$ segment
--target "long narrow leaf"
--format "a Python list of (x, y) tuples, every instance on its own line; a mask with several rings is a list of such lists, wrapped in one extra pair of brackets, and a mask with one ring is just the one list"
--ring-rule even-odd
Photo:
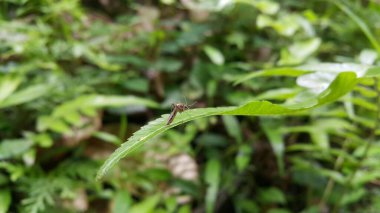
[(34, 85), (36, 86), (31, 86), (23, 90), (18, 91), (14, 93), (7, 98), (2, 102), (0, 104), (0, 108), (4, 108), (24, 103), (31, 101), (40, 97), (44, 95), (49, 92), (49, 86), (43, 85)]
[(98, 180), (104, 176), (119, 160), (137, 149), (154, 137), (174, 127), (187, 122), (201, 118), (218, 115), (234, 115), (257, 116), (269, 116), (290, 114), (320, 106), (320, 105), (335, 101), (342, 96), (351, 91), (357, 82), (356, 74), (352, 72), (341, 72), (327, 89), (323, 92), (314, 100), (312, 105), (303, 103), (301, 103), (297, 106), (286, 106), (278, 104), (274, 104), (267, 101), (253, 101), (241, 106), (232, 107), (203, 108), (188, 110), (188, 113), (182, 113), (177, 116), (171, 125), (166, 125), (168, 114), (163, 115), (162, 117), (150, 122), (139, 130), (117, 149), (105, 162), (99, 170), (97, 176)]

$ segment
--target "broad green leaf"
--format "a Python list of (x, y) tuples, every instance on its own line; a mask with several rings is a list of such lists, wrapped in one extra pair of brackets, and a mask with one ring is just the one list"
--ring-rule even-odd
[(301, 27), (300, 20), (302, 19), (299, 15), (293, 14), (289, 14), (282, 16), (281, 16), (276, 20), (275, 20), (270, 16), (262, 14), (260, 14), (257, 19), (257, 26), (260, 30), (260, 28), (270, 27), (274, 29), (275, 31), (281, 35), (289, 37), (290, 36), (294, 35), (297, 30)]
[(161, 3), (169, 5), (173, 4), (177, 1), (175, 0), (160, 0)]
[(19, 178), (24, 176), (25, 174), (25, 170), (27, 169), (24, 165), (18, 164), (13, 163), (4, 161), (0, 161), (0, 169), (4, 169), (9, 175), (10, 176), (10, 180), (14, 182), (18, 180)]
[(149, 84), (148, 79), (144, 78), (135, 78), (133, 79), (129, 79), (129, 80), (124, 82), (123, 85), (123, 86), (129, 90), (143, 93), (147, 93), (149, 89)]
[(262, 12), (267, 14), (272, 15), (278, 12), (278, 11), (280, 7), (279, 3), (278, 3), (274, 1), (265, 0), (263, 1), (251, 1), (257, 9), (258, 9)]
[(136, 204), (131, 207), (129, 212), (132, 213), (142, 213), (140, 212), (149, 213), (153, 213), (157, 205), (160, 200), (160, 195), (154, 195), (147, 198), (141, 202), (137, 204)]
[(191, 213), (192, 211), (191, 212), (191, 207), (188, 205), (184, 205), (182, 206), (178, 209), (178, 213)]
[(32, 141), (36, 144), (37, 144), (41, 147), (47, 148), (52, 146), (53, 144), (53, 140), (49, 134), (47, 133), (38, 133), (38, 134), (31, 132), (26, 132), (25, 134), (24, 132), (24, 137), (31, 140)]
[(362, 170), (361, 172), (360, 170), (356, 172), (354, 177), (351, 182), (351, 185), (355, 187), (358, 187), (367, 183), (371, 181), (378, 180), (380, 177), (380, 171), (376, 170), (372, 171), (369, 170), (369, 171)]
[(273, 208), (268, 211), (266, 212), (269, 213), (291, 213), (288, 209), (282, 208)]
[[(190, 121), (206, 117), (218, 115), (232, 115), (255, 116), (262, 116), (285, 115), (290, 114), (317, 107), (321, 105), (335, 101), (353, 89), (357, 82), (356, 74), (352, 72), (341, 72), (336, 78), (329, 87), (313, 100), (307, 100), (308, 104), (300, 103), (297, 105), (288, 105), (274, 104), (267, 101), (252, 101), (240, 106), (230, 107), (203, 108), (187, 110), (186, 113), (181, 113), (177, 115), (172, 124), (166, 125), (169, 114), (162, 115), (162, 117), (150, 122), (139, 130), (116, 150), (106, 161), (99, 170), (96, 178), (99, 179), (105, 175), (107, 171), (115, 165), (119, 160), (140, 147), (145, 143), (154, 137), (174, 127)], [(313, 102), (312, 106), (309, 102)]]
[(238, 212), (245, 212), (256, 213), (260, 213), (260, 211), (259, 207), (256, 202), (252, 199), (235, 199), (235, 205), (238, 210), (241, 210)]
[(371, 65), (374, 64), (374, 63), (378, 57), (378, 53), (376, 51), (368, 49), (366, 49), (361, 51), (359, 56), (359, 60), (361, 64), (367, 64)]
[(64, 133), (69, 133), (70, 131), (68, 124), (66, 124), (63, 120), (57, 119), (53, 117), (46, 116), (42, 116), (38, 118), (37, 123), (37, 129), (40, 131), (52, 130), (59, 133), (63, 134)]
[(167, 211), (163, 211), (164, 213), (171, 212), (176, 212), (177, 204), (178, 204), (177, 201), (176, 197), (172, 196), (165, 199), (165, 208), (166, 206), (165, 210)]
[(36, 86), (31, 86), (25, 89), (18, 91), (11, 95), (2, 102), (0, 102), (0, 108), (3, 108), (12, 106), (28, 102), (38, 98), (44, 95), (49, 92), (49, 90), (50, 86), (44, 85), (34, 85)]
[(312, 38), (302, 41), (298, 41), (287, 48), (282, 50), (281, 53), (281, 57), (278, 63), (278, 64), (283, 66), (290, 65), (299, 64), (303, 62), (316, 51), (319, 47), (321, 43), (321, 39), (319, 38)]
[(214, 47), (207, 45), (203, 48), (203, 49), (212, 62), (217, 65), (223, 65), (225, 60), (223, 55), (219, 50)]
[(241, 50), (243, 49), (245, 44), (247, 40), (247, 39), (246, 35), (240, 32), (233, 32), (226, 37), (226, 41), (231, 44), (236, 46), (239, 50)]
[(277, 203), (281, 204), (285, 204), (286, 202), (286, 198), (283, 192), (280, 190), (274, 187), (271, 187), (271, 188), (260, 190), (258, 194), (258, 198), (260, 201), (260, 202), (272, 204)]
[(160, 71), (165, 71), (169, 73), (172, 73), (177, 71), (182, 67), (182, 63), (181, 61), (169, 58), (161, 58), (157, 60), (152, 66), (155, 70)]
[(266, 0), (262, 1), (246, 0), (226, 0), (224, 1), (219, 1), (219, 4), (218, 6), (221, 10), (222, 9), (232, 4), (247, 4), (252, 6), (256, 8), (261, 12), (266, 14), (273, 15), (278, 12), (279, 8), (280, 10), (280, 4), (275, 1)]
[(11, 193), (9, 189), (10, 188), (4, 187), (3, 186), (0, 190), (0, 213), (7, 213), (11, 203)]
[(120, 191), (115, 195), (113, 205), (112, 211), (113, 213), (117, 213), (128, 212), (132, 203), (132, 199), (130, 193), (126, 190), (122, 190), (124, 191)]
[(30, 140), (24, 139), (8, 139), (10, 140), (5, 140), (1, 141), (0, 146), (0, 160), (5, 159), (11, 158), (19, 155), (27, 151), (33, 144)]
[[(380, 68), (378, 65), (377, 67), (373, 67), (368, 69), (365, 76), (368, 77), (374, 77), (379, 76), (380, 72)], [(364, 78), (361, 83), (364, 83), (362, 84), (367, 83), (369, 82), (365, 82), (365, 80)], [(367, 80), (370, 81), (372, 80)]]
[(3, 100), (4, 100), (15, 91), (21, 82), (22, 78), (9, 75), (5, 75), (7, 76), (2, 76), (0, 79), (0, 103), (1, 105)]
[(86, 49), (86, 50), (84, 53), (85, 57), (91, 62), (95, 64), (101, 68), (110, 71), (120, 71), (122, 67), (120, 65), (116, 64), (112, 64), (109, 60), (104, 53), (96, 53), (90, 50), (91, 49)]
[(129, 105), (143, 105), (149, 107), (155, 108), (159, 108), (159, 104), (151, 100), (134, 96), (109, 96), (95, 95), (88, 97), (85, 101), (85, 102), (92, 106), (97, 107), (121, 107)]
[(327, 132), (322, 129), (317, 129), (319, 128), (312, 127), (309, 132), (312, 139), (315, 144), (319, 147), (323, 149), (328, 149), (330, 146), (329, 141), (329, 137), (327, 133)]
[(342, 198), (341, 205), (348, 205), (356, 202), (363, 198), (367, 193), (368, 192), (364, 189), (366, 188), (355, 188), (349, 192), (344, 194)]

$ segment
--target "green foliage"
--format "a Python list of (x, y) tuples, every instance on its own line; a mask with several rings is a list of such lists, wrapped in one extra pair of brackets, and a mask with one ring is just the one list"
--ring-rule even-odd
[[(379, 28), (376, 24), (380, 18), (379, 5), (374, 1), (307, 1), (237, 0), (179, 1), (169, 0), (153, 1), (5, 0), (0, 3), (0, 212), (213, 212), (375, 212), (379, 207), (379, 111), (380, 105)], [(177, 114), (172, 124), (166, 125), (171, 104), (181, 102), (192, 108)]]
[(0, 212), (2, 213), (6, 213), (9, 208), (11, 201), (11, 196), (9, 188), (4, 188), (0, 190), (0, 201), (1, 199), (0, 206)]
[(260, 115), (282, 115), (296, 112), (316, 107), (335, 100), (343, 95), (354, 87), (356, 83), (356, 75), (353, 73), (347, 72), (339, 74), (329, 88), (328, 88), (313, 100), (309, 100), (305, 103), (297, 103), (296, 108), (294, 105), (286, 106), (278, 105), (265, 101), (252, 101), (238, 107), (229, 107), (207, 108), (188, 110), (187, 113), (183, 113), (177, 117), (176, 121), (169, 125), (165, 125), (169, 115), (164, 116), (151, 122), (133, 135), (132, 137), (117, 150), (113, 154), (104, 164), (100, 169), (97, 178), (99, 179), (113, 166), (123, 157), (124, 157), (133, 151), (147, 141), (155, 136), (176, 126), (195, 119), (218, 115), (243, 115), (247, 116)]

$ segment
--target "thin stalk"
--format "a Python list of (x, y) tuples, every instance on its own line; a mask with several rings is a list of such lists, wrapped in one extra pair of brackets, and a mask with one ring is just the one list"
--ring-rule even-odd
[(119, 134), (119, 139), (122, 141), (124, 141), (126, 136), (127, 124), (127, 118), (126, 114), (122, 114), (120, 117), (120, 123), (119, 132), (118, 136)]
[[(328, 199), (335, 185), (335, 181), (330, 177), (326, 186), (324, 190), (322, 198), (319, 204), (319, 207), (320, 209), (324, 209), (326, 205)], [(344, 162), (344, 157), (342, 153), (341, 155), (339, 155), (334, 164), (334, 169), (335, 171), (340, 170)], [(347, 149), (347, 144), (349, 144), (349, 141), (346, 139), (344, 142), (343, 151), (346, 151)]]

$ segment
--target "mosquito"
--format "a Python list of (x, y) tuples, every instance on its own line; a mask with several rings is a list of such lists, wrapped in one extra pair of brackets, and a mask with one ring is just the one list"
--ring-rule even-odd
[(180, 113), (185, 111), (186, 110), (187, 110), (196, 103), (196, 102), (190, 105), (185, 104), (181, 103), (172, 104), (172, 110), (167, 122), (166, 125), (170, 125), (173, 121), (178, 112)]

